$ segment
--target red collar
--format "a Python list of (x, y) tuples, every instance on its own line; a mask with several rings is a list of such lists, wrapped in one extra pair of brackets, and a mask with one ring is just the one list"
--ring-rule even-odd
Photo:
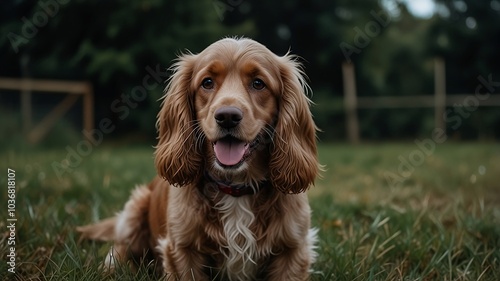
[(230, 195), (234, 197), (239, 197), (245, 195), (251, 195), (255, 194), (258, 190), (254, 190), (250, 185), (242, 185), (244, 184), (238, 185), (227, 185), (223, 183), (219, 182), (216, 182), (218, 186), (218, 189), (222, 192)]
[(233, 184), (229, 182), (225, 181), (217, 180), (213, 177), (207, 172), (205, 172), (207, 180), (215, 183), (220, 191), (226, 194), (228, 194), (234, 197), (239, 197), (245, 195), (251, 195), (255, 194), (262, 188), (268, 185), (268, 181), (261, 182), (261, 183), (254, 187), (248, 184)]

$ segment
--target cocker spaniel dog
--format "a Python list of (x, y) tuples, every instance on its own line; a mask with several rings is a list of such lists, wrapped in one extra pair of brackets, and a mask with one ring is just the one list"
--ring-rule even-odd
[(115, 242), (104, 262), (104, 266), (113, 268), (115, 264), (154, 259), (164, 276), (177, 280), (307, 280), (311, 265), (315, 259), (316, 232), (310, 225), (310, 209), (305, 191), (312, 185), (321, 168), (317, 161), (316, 140), (316, 128), (309, 109), (309, 100), (306, 95), (307, 88), (301, 68), (295, 57), (290, 55), (278, 56), (262, 45), (250, 39), (238, 39), (226, 38), (214, 43), (198, 54), (186, 54), (181, 56), (172, 67), (173, 74), (169, 81), (158, 117), (157, 126), (159, 134), (155, 155), (155, 164), (159, 175), (149, 185), (136, 187), (122, 211), (114, 217), (95, 224), (78, 228), (84, 238)]

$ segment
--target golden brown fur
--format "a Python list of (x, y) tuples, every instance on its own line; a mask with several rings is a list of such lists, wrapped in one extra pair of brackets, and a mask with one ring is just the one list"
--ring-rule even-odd
[[(158, 271), (181, 280), (308, 280), (310, 265), (314, 260), (315, 231), (310, 229), (310, 210), (305, 192), (312, 184), (319, 171), (316, 152), (315, 126), (309, 108), (309, 102), (305, 93), (306, 86), (299, 65), (291, 55), (277, 56), (260, 44), (249, 39), (223, 39), (213, 44), (200, 53), (184, 55), (175, 63), (158, 118), (159, 139), (155, 155), (155, 162), (159, 176), (147, 186), (137, 187), (122, 211), (115, 217), (94, 225), (79, 228), (84, 237), (103, 240), (113, 240), (114, 244), (103, 265), (113, 267), (115, 262), (139, 261), (144, 258), (155, 259), (161, 265)], [(242, 186), (249, 194), (234, 196), (233, 190)], [(229, 191), (223, 189), (226, 184), (230, 186)]]

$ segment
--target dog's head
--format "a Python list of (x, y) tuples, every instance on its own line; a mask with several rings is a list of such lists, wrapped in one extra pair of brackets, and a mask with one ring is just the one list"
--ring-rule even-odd
[(207, 171), (236, 181), (269, 180), (273, 187), (285, 193), (297, 193), (305, 191), (313, 182), (319, 170), (316, 152), (316, 129), (309, 108), (309, 101), (305, 93), (306, 85), (299, 65), (293, 56), (287, 55), (281, 57), (274, 54), (261, 44), (249, 39), (231, 39), (227, 38), (216, 42), (197, 55), (189, 54), (181, 56), (172, 68), (173, 74), (169, 82), (158, 118), (159, 141), (156, 150), (156, 165), (159, 174), (172, 184), (182, 186), (196, 181)]

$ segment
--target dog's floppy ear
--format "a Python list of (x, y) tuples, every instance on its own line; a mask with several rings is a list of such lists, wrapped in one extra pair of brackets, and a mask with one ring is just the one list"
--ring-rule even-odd
[(190, 89), (190, 84), (193, 74), (193, 66), (197, 55), (187, 54), (181, 56), (178, 60), (172, 67), (173, 73), (165, 90), (165, 94), (157, 120), (158, 138), (155, 155), (155, 163), (159, 175), (165, 179), (171, 184), (178, 186), (183, 186), (194, 182), (200, 175), (202, 161), (202, 157), (200, 149), (197, 144), (195, 131), (194, 94)]
[(313, 183), (319, 172), (320, 168), (317, 157), (316, 138), (316, 128), (309, 107), (310, 101), (306, 95), (307, 86), (304, 80), (299, 63), (290, 54), (279, 58), (280, 62), (279, 64), (280, 74), (282, 81), (282, 88), (280, 96), (278, 100), (279, 104), (278, 120), (276, 125), (270, 162), (270, 175), (273, 186), (281, 192), (294, 194), (306, 191)]

